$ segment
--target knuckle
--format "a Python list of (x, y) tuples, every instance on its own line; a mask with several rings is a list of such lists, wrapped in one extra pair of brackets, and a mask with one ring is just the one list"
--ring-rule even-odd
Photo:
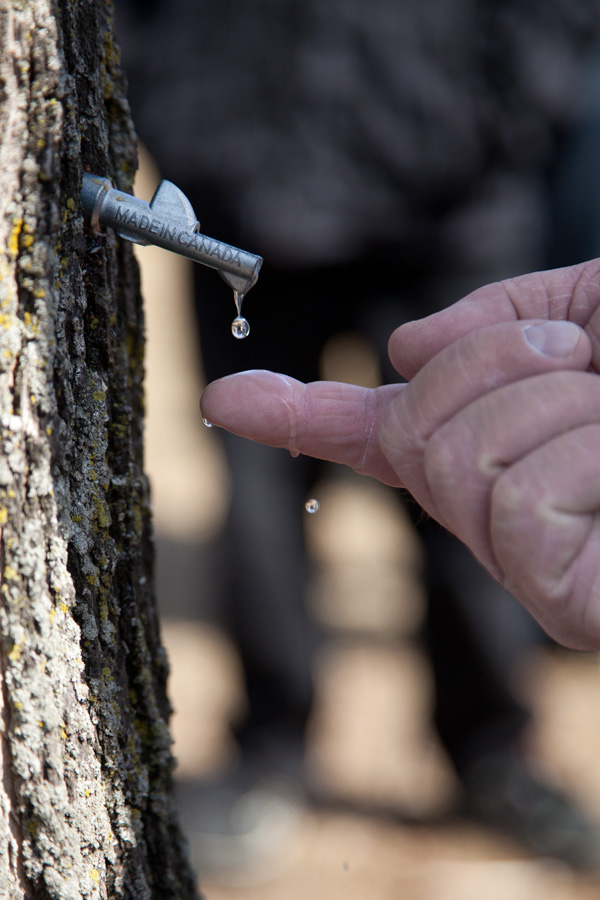
[(531, 484), (525, 482), (518, 470), (513, 467), (505, 470), (495, 483), (492, 493), (492, 507), (496, 526), (511, 530), (515, 528), (516, 523), (526, 516), (529, 520), (534, 513), (537, 505), (532, 495)]
[(448, 434), (449, 429), (443, 428), (432, 435), (425, 446), (424, 455), (425, 470), (429, 483), (439, 490), (452, 488), (464, 480), (467, 458), (469, 450), (465, 442)]

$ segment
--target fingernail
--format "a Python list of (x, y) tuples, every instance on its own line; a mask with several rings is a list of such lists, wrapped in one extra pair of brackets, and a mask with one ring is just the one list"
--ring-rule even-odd
[(527, 327), (524, 332), (526, 339), (536, 350), (545, 355), (555, 357), (566, 357), (572, 354), (580, 337), (580, 328), (573, 323), (565, 321), (550, 321)]

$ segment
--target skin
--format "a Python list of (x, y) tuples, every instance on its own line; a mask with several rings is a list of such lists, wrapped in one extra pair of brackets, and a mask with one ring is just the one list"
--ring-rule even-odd
[(528, 275), (482, 288), (436, 315), (403, 325), (392, 334), (389, 344), (390, 361), (409, 384), (369, 388), (331, 382), (304, 384), (280, 374), (260, 370), (232, 375), (208, 385), (201, 399), (202, 414), (212, 423), (253, 440), (348, 465), (358, 472), (408, 490), (431, 515), (465, 542), (486, 569), (525, 605), (551, 636), (567, 646), (582, 649), (600, 649), (600, 378), (600, 259), (574, 267)]

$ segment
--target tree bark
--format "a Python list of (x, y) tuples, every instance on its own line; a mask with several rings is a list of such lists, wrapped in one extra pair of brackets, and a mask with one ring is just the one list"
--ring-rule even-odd
[(137, 271), (130, 245), (111, 234), (95, 235), (85, 228), (78, 208), (82, 169), (109, 176), (121, 189), (130, 191), (136, 164), (135, 137), (126, 101), (109, 0), (0, 0), (0, 524), (2, 528), (0, 608), (0, 758), (0, 897), (15, 900), (76, 900), (80, 898), (193, 898), (195, 881), (185, 859), (173, 801), (166, 658), (161, 646), (153, 590), (153, 554), (148, 484), (143, 471), (143, 318)]

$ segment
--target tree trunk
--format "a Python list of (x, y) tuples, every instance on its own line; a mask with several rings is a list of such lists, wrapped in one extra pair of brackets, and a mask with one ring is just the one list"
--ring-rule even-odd
[(82, 168), (108, 176), (124, 190), (130, 190), (136, 163), (135, 138), (126, 102), (109, 0), (0, 0), (0, 523), (2, 527), (0, 609), (0, 756), (0, 897), (31, 900), (91, 898), (194, 898), (194, 879), (186, 863), (173, 802), (165, 654), (161, 646), (153, 590), (153, 555), (148, 485), (143, 470), (143, 315), (136, 268), (130, 246), (110, 233), (95, 235), (83, 226), (79, 205)]

